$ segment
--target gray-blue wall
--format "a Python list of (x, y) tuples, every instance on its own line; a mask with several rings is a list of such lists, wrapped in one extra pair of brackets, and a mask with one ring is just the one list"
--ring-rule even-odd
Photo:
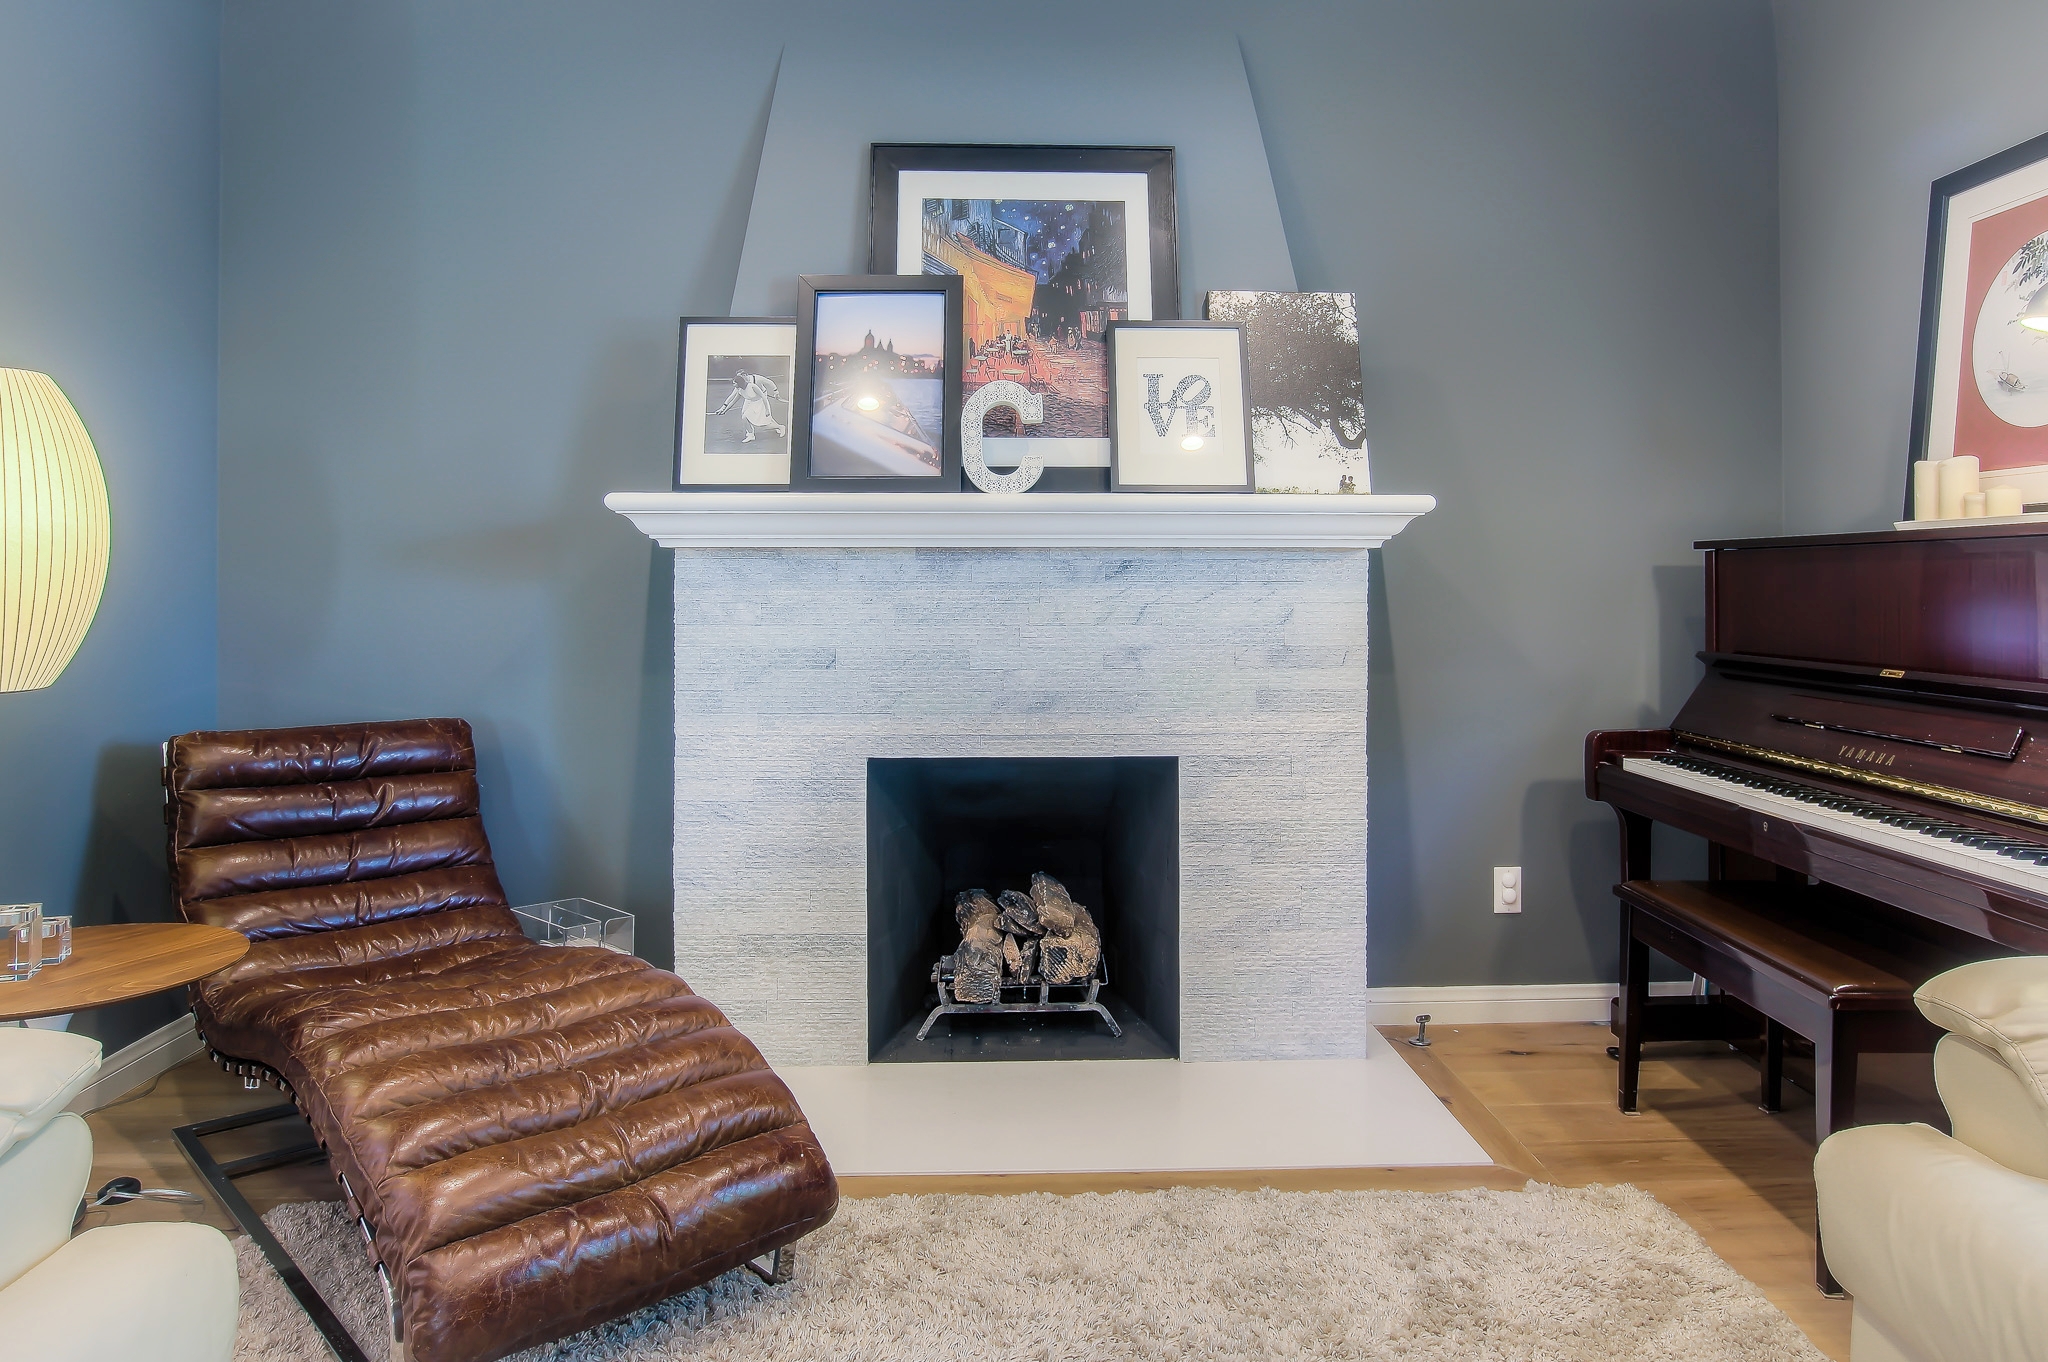
[(1788, 532), (1882, 529), (1902, 514), (1930, 187), (1933, 180), (2048, 131), (2048, 84), (2044, 84), (2040, 41), (2048, 29), (2048, 6), (2033, 0), (1782, 0), (1776, 7), (1782, 122), (1780, 191), (1783, 223), (1784, 520)]
[[(111, 570), (96, 619), (69, 668), (46, 690), (0, 695), (0, 899), (38, 900), (87, 924), (168, 919), (156, 746), (168, 734), (212, 723), (215, 711), (215, 440), (219, 6), (211, 0), (8, 0), (0, 17), (0, 365), (46, 371), (63, 387), (93, 437), (107, 480), (112, 516)], [(113, 1048), (176, 1014), (182, 1000), (169, 995), (79, 1017), (73, 1028), (98, 1035)]]
[[(1581, 746), (1588, 729), (1662, 724), (1693, 686), (1701, 629), (1701, 579), (1694, 539), (1773, 531), (1778, 523), (1775, 127), (1771, 22), (1762, 4), (1625, 3), (1289, 5), (1284, 28), (1245, 23), (1245, 49), (1300, 287), (1359, 293), (1375, 490), (1433, 492), (1441, 505), (1381, 553), (1373, 635), (1370, 971), (1374, 985), (1609, 980), (1615, 978), (1613, 815), (1583, 798)], [(1525, 913), (1492, 916), (1490, 867), (1525, 867)], [(1673, 845), (1659, 869), (1674, 874), (1700, 864), (1698, 848)]]
[[(669, 585), (657, 551), (598, 505), (603, 491), (666, 486), (676, 315), (720, 311), (731, 297), (783, 34), (814, 33), (844, 7), (788, 4), (767, 27), (710, 4), (420, 3), (315, 7), (229, 3), (224, 17), (220, 461), (220, 715), (231, 725), (449, 712), (478, 724), (490, 830), (515, 897), (581, 893), (636, 909), (650, 955), (665, 951), (669, 876)], [(1778, 516), (1775, 101), (1770, 15), (1762, 2), (1187, 4), (1119, 5), (1117, 31), (1210, 29), (1241, 41), (1298, 285), (1360, 293), (1376, 489), (1436, 492), (1444, 505), (1385, 551), (1376, 598), (1371, 976), (1376, 984), (1611, 979), (1611, 844), (1604, 813), (1579, 796), (1577, 751), (1586, 729), (1667, 717), (1690, 685), (1699, 624), (1695, 537), (1774, 530)], [(956, 6), (873, 4), (846, 53), (939, 14), (1029, 140), (1033, 99), (1056, 96), (1060, 71), (1006, 65), (1000, 23)], [(1528, 912), (1499, 920), (1488, 912), (1488, 866), (1528, 866)], [(1098, 6), (1062, 2), (1032, 10), (1044, 30), (1088, 34)], [(856, 203), (819, 210), (855, 222)]]
[(671, 4), (366, 4), (335, 6), (229, 5), (223, 43), (220, 711), (234, 727), (453, 713), (476, 725), (487, 823), (503, 878), (516, 900), (576, 893), (647, 915), (638, 943), (657, 962), (669, 954), (671, 586), (668, 560), (600, 504), (608, 490), (666, 486), (678, 315), (724, 312), (731, 297), (778, 48), (728, 8)]

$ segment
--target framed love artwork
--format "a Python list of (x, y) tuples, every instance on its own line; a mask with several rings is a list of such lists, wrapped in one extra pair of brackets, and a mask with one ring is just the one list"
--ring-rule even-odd
[(1250, 492), (1254, 490), (1249, 370), (1243, 329), (1235, 324), (1203, 321), (1114, 322), (1109, 329), (1112, 432), (1112, 488), (1119, 492)]

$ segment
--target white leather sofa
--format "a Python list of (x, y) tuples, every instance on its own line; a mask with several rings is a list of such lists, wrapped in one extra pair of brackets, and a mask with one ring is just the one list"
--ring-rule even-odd
[(1819, 1149), (1815, 1166), (1822, 1240), (1828, 1265), (1854, 1300), (1851, 1343), (1852, 1362), (2032, 1362), (2048, 1361), (2048, 957), (2018, 957), (1966, 965), (1930, 979), (1914, 996), (1922, 1014), (1949, 1032), (1935, 1049), (1935, 1079), (1955, 1135), (1950, 1138), (1923, 1124), (1867, 1126), (1835, 1132)]
[(100, 1227), (72, 1237), (72, 1225), (91, 1173), (92, 1137), (84, 1119), (62, 1109), (96, 1075), (101, 1045), (93, 1039), (58, 1031), (0, 1028), (0, 1358), (56, 1362), (228, 1362), (233, 1350), (239, 1299), (235, 1254), (223, 1234), (208, 1226), (186, 1223), (139, 1223)]

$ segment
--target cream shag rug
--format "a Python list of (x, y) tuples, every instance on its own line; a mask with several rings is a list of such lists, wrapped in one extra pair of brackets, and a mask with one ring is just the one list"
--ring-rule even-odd
[[(1674, 1214), (1633, 1186), (1563, 1189), (1531, 1183), (1525, 1191), (1283, 1193), (1196, 1189), (1102, 1195), (904, 1196), (842, 1202), (835, 1221), (800, 1244), (796, 1281), (773, 1289), (739, 1272), (613, 1323), (517, 1356), (520, 1362), (653, 1362), (658, 1359), (884, 1362), (1092, 1362), (1099, 1359), (1193, 1362), (1197, 1359), (1513, 1359), (1517, 1362), (1764, 1362), (1767, 1358), (1825, 1362), (1799, 1330)], [(277, 1208), (265, 1219), (375, 1359), (384, 1356), (381, 1294), (345, 1212), (335, 1203), (303, 1203)], [(331, 1355), (251, 1243), (241, 1238), (242, 1310), (236, 1360), (327, 1362)]]

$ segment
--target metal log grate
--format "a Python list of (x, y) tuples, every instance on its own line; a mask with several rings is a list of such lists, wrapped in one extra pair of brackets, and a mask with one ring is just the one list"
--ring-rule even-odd
[(1098, 959), (1093, 975), (1085, 981), (1067, 984), (1051, 984), (1038, 977), (1002, 980), (997, 1001), (986, 1003), (964, 1003), (953, 1000), (954, 955), (945, 955), (934, 966), (930, 977), (938, 992), (939, 1003), (927, 1017), (916, 1037), (923, 1042), (939, 1019), (946, 1016), (1005, 1014), (1038, 1014), (1092, 1012), (1103, 1020), (1113, 1037), (1122, 1037), (1121, 1028), (1097, 995), (1107, 982), (1106, 961)]

